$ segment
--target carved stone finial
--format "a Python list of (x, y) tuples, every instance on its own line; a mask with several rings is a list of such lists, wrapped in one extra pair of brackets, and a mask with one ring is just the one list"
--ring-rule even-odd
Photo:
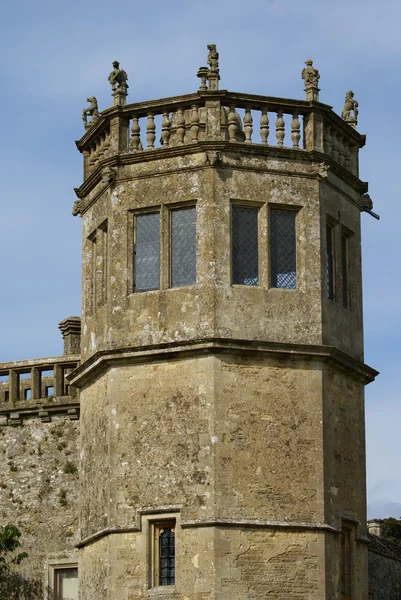
[[(341, 116), (348, 124), (355, 128), (358, 122), (358, 113), (359, 113), (358, 109), (359, 103), (354, 98), (354, 93), (351, 91), (346, 92), (344, 107)], [(353, 116), (351, 116), (351, 111), (353, 111)]]
[(319, 71), (313, 67), (313, 60), (309, 59), (305, 61), (306, 67), (302, 71), (301, 77), (304, 81), (304, 87), (306, 94), (306, 101), (319, 101), (319, 90), (318, 83), (320, 76)]
[(101, 174), (101, 179), (102, 183), (106, 184), (110, 184), (113, 183), (116, 178), (116, 171), (114, 168), (106, 166), (102, 171)]
[[(84, 123), (85, 129), (87, 129), (93, 125), (100, 117), (100, 114), (98, 110), (98, 105), (96, 97), (90, 97), (86, 99), (90, 104), (89, 108), (84, 108), (82, 114), (82, 119)], [(92, 117), (90, 121), (88, 121), (88, 117)]]
[(81, 202), (80, 200), (76, 200), (74, 203), (72, 211), (72, 214), (74, 217), (80, 214), (81, 212)]
[(318, 179), (322, 180), (327, 178), (328, 176), (328, 172), (331, 166), (323, 162), (319, 162), (321, 163), (312, 163), (310, 167), (310, 172), (314, 175), (316, 175)]
[(203, 66), (199, 68), (197, 75), (200, 79), (201, 80), (201, 84), (199, 90), (202, 91), (207, 91), (207, 82), (209, 70), (208, 67)]
[(219, 69), (219, 54), (217, 51), (215, 44), (208, 44), (207, 47), (209, 51), (207, 62), (209, 66), (208, 76), (209, 84), (209, 90), (218, 90), (218, 81), (220, 80)]

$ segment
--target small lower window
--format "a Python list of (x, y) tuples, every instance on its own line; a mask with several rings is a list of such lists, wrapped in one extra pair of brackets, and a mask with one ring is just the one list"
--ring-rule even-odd
[(165, 522), (152, 525), (153, 533), (153, 586), (166, 586), (175, 584), (175, 522)]
[(334, 264), (334, 228), (331, 224), (327, 223), (326, 226), (326, 267), (327, 289), (327, 295), (330, 300), (335, 300), (335, 287)]
[(78, 600), (78, 567), (69, 567), (67, 568), (54, 568), (54, 579), (53, 588), (54, 594), (53, 596), (54, 600)]

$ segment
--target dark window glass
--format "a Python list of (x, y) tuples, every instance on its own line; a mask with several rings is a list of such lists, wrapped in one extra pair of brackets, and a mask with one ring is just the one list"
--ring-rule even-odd
[(342, 272), (342, 292), (343, 308), (349, 308), (348, 287), (348, 239), (346, 235), (341, 235), (341, 250)]
[(341, 578), (340, 583), (341, 593), (346, 596), (351, 596), (351, 532), (348, 528), (344, 528), (341, 534), (340, 543), (340, 570), (341, 568), (340, 577)]
[(232, 280), (233, 284), (237, 284), (253, 286), (259, 285), (258, 262), (258, 209), (233, 206), (232, 209)]
[(173, 210), (171, 214), (171, 287), (177, 287), (194, 284), (196, 281), (196, 207)]
[(158, 289), (160, 277), (160, 213), (149, 213), (136, 216), (135, 246), (134, 269), (134, 273), (135, 289), (140, 291)]
[(175, 535), (174, 530), (170, 527), (165, 527), (161, 532), (159, 538), (159, 570), (160, 576), (159, 585), (171, 585), (175, 584)]
[(326, 264), (327, 286), (327, 290), (328, 298), (332, 300), (335, 298), (334, 291), (334, 265), (333, 242), (333, 228), (330, 224), (326, 224)]
[(296, 289), (296, 231), (295, 226), (296, 214), (294, 211), (275, 209), (271, 209), (270, 214), (270, 248), (271, 270), (271, 287), (277, 288)]

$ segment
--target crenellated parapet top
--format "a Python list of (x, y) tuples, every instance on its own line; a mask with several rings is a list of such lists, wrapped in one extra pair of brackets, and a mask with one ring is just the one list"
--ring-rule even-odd
[(124, 155), (135, 155), (137, 160), (149, 160), (156, 152), (158, 157), (174, 148), (179, 152), (190, 152), (203, 145), (223, 144), (227, 150), (251, 147), (256, 151), (267, 153), (282, 151), (292, 151), (294, 159), (302, 153), (314, 153), (310, 160), (325, 161), (348, 172), (351, 176), (358, 177), (358, 151), (365, 143), (365, 137), (355, 130), (358, 112), (358, 104), (353, 98), (353, 92), (347, 93), (341, 117), (334, 112), (331, 106), (319, 102), (319, 89), (317, 85), (320, 75), (308, 59), (302, 73), (307, 100), (297, 100), (218, 90), (220, 75), (216, 46), (211, 44), (209, 48), (208, 67), (201, 67), (198, 72), (201, 83), (199, 90), (191, 94), (132, 104), (125, 104), (128, 86), (126, 72), (119, 69), (119, 62), (112, 63), (118, 71), (110, 73), (109, 80), (113, 86), (114, 105), (98, 114), (94, 108), (94, 117), (86, 127), (86, 133), (76, 144), (84, 156), (84, 176), (85, 180), (109, 163), (112, 157)]

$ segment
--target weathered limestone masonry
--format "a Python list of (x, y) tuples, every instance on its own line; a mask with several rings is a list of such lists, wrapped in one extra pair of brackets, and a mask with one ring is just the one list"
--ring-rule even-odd
[[(200, 90), (192, 94), (127, 105), (128, 77), (116, 61), (109, 77), (115, 105), (99, 113), (95, 97), (83, 116), (87, 133), (76, 143), (84, 158), (84, 177), (73, 212), (83, 217), (83, 320), (81, 364), (69, 378), (81, 396), (81, 438), (79, 560), (80, 600), (128, 600), (147, 597), (206, 599), (260, 598), (324, 600), (368, 598), (365, 474), (364, 386), (378, 374), (363, 363), (360, 212), (372, 209), (366, 183), (359, 180), (358, 153), (366, 139), (356, 131), (358, 104), (348, 92), (342, 118), (319, 101), (318, 72), (308, 60), (303, 73), (306, 101), (220, 91), (217, 47), (209, 45), (208, 67), (199, 68)], [(161, 543), (167, 538), (175, 543), (175, 554)]]
[(78, 506), (78, 467), (79, 401), (77, 391), (68, 384), (66, 377), (79, 363), (80, 318), (72, 317), (59, 324), (64, 337), (65, 352), (64, 356), (0, 364), (0, 500), (1, 524), (11, 523), (18, 526), (22, 534), (22, 546), (29, 556), (19, 567), (14, 577), (7, 581), (6, 588), (0, 581), (0, 597), (5, 600), (16, 597), (22, 600), (43, 599), (47, 581), (48, 564), (76, 562), (76, 541)]

